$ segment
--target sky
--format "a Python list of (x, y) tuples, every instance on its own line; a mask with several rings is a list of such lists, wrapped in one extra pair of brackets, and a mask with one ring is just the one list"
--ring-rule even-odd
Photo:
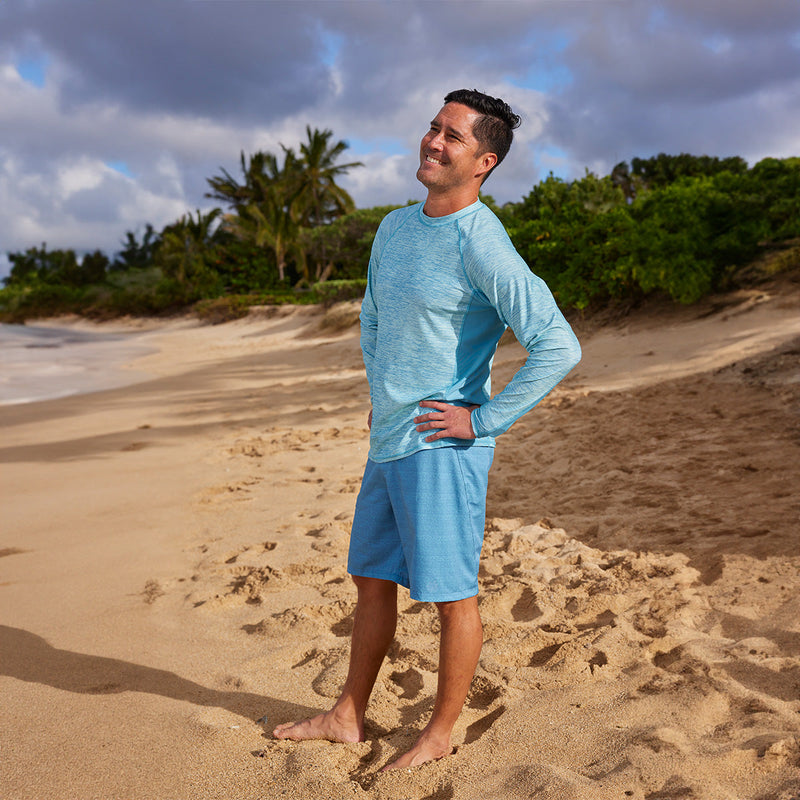
[(424, 199), (424, 189), (415, 181), (419, 141), (449, 90), (472, 87), (507, 100), (523, 120), (506, 161), (488, 180), (484, 190), (500, 203), (519, 200), (551, 172), (569, 181), (589, 171), (606, 175), (618, 162), (665, 152), (744, 157), (751, 164), (765, 157), (800, 156), (800, 2), (793, 0), (155, 0), (1, 0), (0, 21), (0, 276), (9, 271), (4, 254), (47, 243), (48, 248), (117, 252), (127, 231), (141, 233), (148, 222), (158, 230), (191, 210), (211, 208), (206, 179), (225, 169), (238, 176), (240, 153), (299, 146), (307, 127), (327, 129), (350, 145), (342, 160), (364, 162), (340, 181), (361, 208)]

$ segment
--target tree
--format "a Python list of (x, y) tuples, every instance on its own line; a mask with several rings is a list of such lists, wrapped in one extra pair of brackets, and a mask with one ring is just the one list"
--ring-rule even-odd
[(202, 214), (198, 208), (196, 220), (189, 212), (176, 222), (164, 228), (156, 260), (165, 277), (174, 280), (184, 291), (185, 299), (195, 299), (214, 290), (219, 281), (213, 267), (216, 256), (216, 228), (214, 224), (221, 214), (221, 209), (215, 208), (206, 214)]
[(39, 283), (76, 287), (84, 286), (92, 281), (92, 274), (85, 273), (79, 264), (74, 249), (47, 251), (47, 247), (44, 242), (40, 248), (32, 247), (22, 253), (9, 253), (8, 257), (13, 266), (10, 274), (5, 281), (7, 286), (21, 286)]
[[(259, 151), (247, 158), (242, 151), (240, 155), (241, 182), (225, 170), (207, 181), (211, 189), (207, 196), (223, 202), (232, 209), (224, 218), (224, 228), (241, 239), (262, 247), (269, 247), (274, 253), (279, 282), (285, 280), (290, 258), (306, 280), (310, 278), (306, 258), (307, 231), (329, 223), (338, 217), (354, 210), (353, 199), (336, 182), (337, 178), (361, 163), (335, 164), (348, 145), (341, 140), (331, 145), (332, 131), (313, 129), (306, 126), (307, 142), (301, 143), (299, 157), (293, 149), (282, 146), (283, 163), (272, 153)], [(317, 276), (328, 270), (326, 253), (321, 252), (317, 267)]]
[(736, 174), (745, 174), (748, 168), (746, 161), (740, 157), (721, 158), (706, 156), (695, 156), (685, 153), (675, 156), (661, 153), (656, 156), (647, 159), (633, 158), (631, 164), (631, 174), (640, 178), (645, 187), (650, 189), (668, 185), (683, 177), (710, 177), (722, 172), (730, 172)]
[(39, 271), (43, 264), (43, 257), (46, 252), (46, 245), (42, 244), (41, 251), (33, 246), (24, 252), (8, 252), (8, 258), (12, 266), (10, 273), (4, 280), (5, 286), (25, 286), (35, 281), (39, 276)]
[(123, 248), (117, 255), (111, 269), (115, 270), (138, 269), (143, 269), (152, 265), (155, 254), (160, 243), (160, 237), (151, 224), (147, 222), (141, 243), (137, 240), (137, 232), (128, 231), (123, 242)]
[(632, 244), (633, 260), (632, 275), (643, 292), (664, 291), (681, 304), (695, 302), (708, 293), (725, 287), (736, 268), (754, 257), (765, 229), (763, 214), (759, 208), (758, 196), (743, 191), (747, 179), (724, 171), (712, 177), (684, 177), (670, 184), (643, 194), (630, 208), (636, 223)]
[(323, 281), (330, 278), (341, 279), (351, 279), (366, 278), (372, 244), (381, 221), (388, 213), (399, 206), (385, 206), (356, 210), (338, 218), (329, 224), (309, 229), (305, 232), (305, 247), (308, 254), (317, 266), (316, 281)]
[(82, 281), (88, 284), (94, 284), (103, 282), (110, 263), (108, 258), (103, 252), (98, 249), (91, 253), (87, 253), (81, 261), (80, 270)]
[(313, 227), (326, 224), (338, 217), (355, 210), (355, 205), (349, 194), (336, 183), (336, 179), (354, 167), (363, 166), (363, 162), (352, 162), (345, 164), (335, 164), (336, 160), (348, 147), (347, 143), (341, 140), (332, 145), (329, 143), (334, 133), (327, 128), (323, 131), (306, 126), (307, 142), (300, 144), (300, 150), (298, 179), (300, 183), (299, 192), (303, 209), (301, 223), (306, 227)]
[(223, 222), (225, 229), (234, 235), (259, 247), (268, 246), (274, 251), (279, 281), (285, 280), (287, 257), (292, 253), (302, 260), (302, 250), (299, 239), (300, 234), (299, 211), (300, 183), (299, 179), (300, 167), (296, 154), (290, 148), (284, 148), (284, 162), (282, 167), (273, 153), (259, 151), (247, 158), (242, 150), (240, 159), (243, 182), (239, 182), (223, 169), (222, 175), (213, 177), (207, 181), (212, 190), (207, 196), (227, 203), (233, 211), (225, 216)]

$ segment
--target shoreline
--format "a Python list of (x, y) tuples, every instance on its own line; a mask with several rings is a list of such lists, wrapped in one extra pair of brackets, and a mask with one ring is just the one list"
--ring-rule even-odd
[(147, 334), (126, 326), (87, 325), (67, 318), (43, 321), (35, 325), (0, 325), (0, 407), (38, 402), (125, 386), (148, 378), (147, 373), (136, 370), (134, 363), (154, 349), (146, 340)]

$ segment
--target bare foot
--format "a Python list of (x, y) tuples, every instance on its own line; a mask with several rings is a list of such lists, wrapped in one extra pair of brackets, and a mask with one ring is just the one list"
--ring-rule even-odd
[(360, 742), (364, 740), (363, 729), (354, 721), (343, 719), (336, 712), (336, 708), (328, 712), (303, 721), (286, 723), (277, 726), (273, 732), (275, 738), (297, 741), (319, 739), (345, 743)]
[(437, 760), (449, 755), (454, 751), (449, 739), (439, 739), (424, 731), (411, 749), (394, 761), (383, 767), (381, 771), (387, 771), (420, 766), (430, 761)]

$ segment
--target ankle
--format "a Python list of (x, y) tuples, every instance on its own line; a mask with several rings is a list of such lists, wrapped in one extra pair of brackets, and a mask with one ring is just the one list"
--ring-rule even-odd
[(451, 742), (453, 726), (438, 725), (434, 722), (429, 722), (420, 735), (418, 741), (420, 742), (424, 741), (441, 749), (450, 749), (452, 746)]
[(330, 718), (338, 724), (346, 726), (355, 726), (360, 727), (363, 721), (364, 713), (359, 711), (351, 699), (343, 695), (334, 705), (331, 709), (329, 713)]

